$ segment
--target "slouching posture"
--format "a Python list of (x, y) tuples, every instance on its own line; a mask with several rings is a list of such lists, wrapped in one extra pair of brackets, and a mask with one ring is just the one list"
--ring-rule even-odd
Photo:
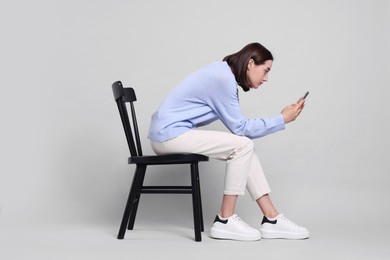
[[(269, 118), (247, 118), (242, 114), (239, 103), (238, 90), (239, 85), (246, 92), (252, 89), (256, 89), (268, 80), (268, 74), (272, 67), (273, 56), (265, 47), (258, 43), (251, 43), (236, 53), (226, 56), (223, 61), (213, 62), (189, 75), (172, 90), (152, 116), (151, 124), (148, 137), (151, 141), (152, 148), (158, 154), (181, 153), (193, 153), (202, 154), (220, 160), (226, 161), (225, 184), (221, 208), (215, 218), (210, 234), (211, 238), (247, 241), (259, 240), (265, 238), (301, 239), (310, 237), (307, 229), (299, 226), (286, 218), (276, 210), (269, 196), (270, 188), (255, 150), (253, 139), (258, 138), (285, 129), (285, 124), (292, 122), (298, 117), (304, 107), (304, 100), (300, 99), (296, 103), (286, 106), (281, 113)], [(259, 229), (251, 227), (237, 216), (235, 208), (238, 195), (244, 195), (246, 188), (264, 215)], [(229, 131), (218, 131), (202, 130), (201, 127), (215, 121), (220, 119)]]
[(153, 114), (149, 137), (152, 141), (163, 142), (176, 137), (188, 131), (207, 124), (219, 119), (234, 134), (251, 138), (257, 138), (284, 129), (284, 120), (281, 114), (271, 118), (264, 118), (248, 119), (242, 115), (239, 102), (237, 83), (231, 69), (226, 62), (214, 62), (205, 67), (198, 70), (188, 77), (176, 87), (164, 101), (158, 110)]

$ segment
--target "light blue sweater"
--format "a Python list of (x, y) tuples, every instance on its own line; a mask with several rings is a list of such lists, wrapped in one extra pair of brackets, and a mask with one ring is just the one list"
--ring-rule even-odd
[(252, 139), (260, 137), (276, 132), (285, 128), (284, 120), (282, 114), (269, 118), (264, 118), (248, 119), (242, 115), (239, 103), (237, 84), (234, 75), (226, 62), (213, 62), (191, 74), (180, 83), (173, 90), (165, 99), (158, 109), (152, 116), (151, 124), (148, 136), (150, 140), (158, 142), (163, 142), (176, 137), (192, 129), (209, 124), (214, 121), (220, 119), (223, 123), (232, 133), (242, 136), (246, 136)]

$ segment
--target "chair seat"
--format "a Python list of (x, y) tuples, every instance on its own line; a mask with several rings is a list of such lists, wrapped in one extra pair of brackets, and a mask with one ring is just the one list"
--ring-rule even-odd
[(210, 159), (206, 156), (200, 155), (198, 154), (184, 153), (183, 154), (179, 154), (157, 155), (135, 156), (133, 156), (128, 158), (128, 163), (131, 164), (142, 164), (153, 165), (174, 164), (185, 164), (195, 162), (203, 161), (207, 161)]

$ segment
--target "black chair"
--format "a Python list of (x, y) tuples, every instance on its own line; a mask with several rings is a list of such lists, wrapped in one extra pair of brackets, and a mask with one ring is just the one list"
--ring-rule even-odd
[[(133, 88), (124, 88), (121, 82), (117, 80), (112, 86), (114, 97), (118, 107), (130, 152), (130, 156), (127, 163), (136, 165), (135, 171), (119, 231), (118, 235), (118, 239), (123, 239), (126, 231), (126, 226), (129, 230), (133, 229), (141, 193), (156, 194), (192, 194), (193, 212), (194, 221), (195, 241), (201, 241), (201, 232), (204, 231), (204, 226), (201, 199), (199, 176), (198, 163), (202, 161), (208, 161), (209, 157), (197, 154), (180, 154), (158, 155), (143, 155), (141, 145), (135, 110), (133, 103), (137, 99)], [(143, 184), (147, 166), (152, 165), (173, 165), (176, 164), (190, 164), (191, 186), (144, 186)], [(131, 114), (131, 120), (128, 115), (126, 103), (129, 103)], [(129, 122), (132, 120), (133, 128)]]

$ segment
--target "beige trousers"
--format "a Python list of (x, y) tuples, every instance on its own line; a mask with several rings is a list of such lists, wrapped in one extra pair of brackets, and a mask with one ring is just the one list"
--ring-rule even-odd
[(151, 142), (152, 147), (156, 154), (185, 153), (192, 153), (201, 154), (213, 158), (226, 161), (225, 184), (224, 195), (244, 195), (246, 187), (253, 200), (256, 200), (262, 196), (269, 193), (270, 189), (259, 160), (255, 152), (253, 141), (247, 137), (235, 135), (227, 132), (212, 131), (206, 130), (191, 130), (173, 139), (163, 142)]

